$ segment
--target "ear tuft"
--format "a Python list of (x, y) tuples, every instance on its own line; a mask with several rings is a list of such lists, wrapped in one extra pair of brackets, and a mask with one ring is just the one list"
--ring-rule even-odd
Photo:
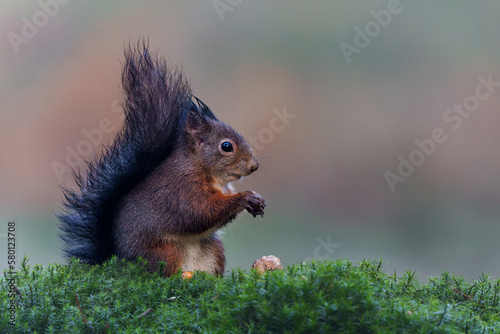
[(203, 141), (203, 134), (209, 131), (209, 125), (206, 119), (198, 112), (193, 110), (190, 110), (187, 112), (184, 130), (188, 136), (192, 139), (196, 146), (199, 146)]

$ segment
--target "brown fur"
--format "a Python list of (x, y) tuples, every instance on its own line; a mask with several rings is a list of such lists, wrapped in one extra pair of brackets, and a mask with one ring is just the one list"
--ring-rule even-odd
[[(247, 144), (241, 136), (222, 122), (210, 120), (193, 120), (188, 118), (186, 122), (186, 135), (181, 140), (181, 145), (141, 183), (137, 186), (123, 199), (115, 225), (116, 250), (119, 256), (130, 259), (141, 256), (148, 260), (152, 269), (157, 267), (158, 260), (166, 262), (165, 274), (170, 275), (185, 266), (195, 270), (204, 270), (217, 275), (223, 275), (225, 263), (224, 249), (215, 232), (235, 218), (240, 213), (246, 209), (254, 215), (263, 213), (265, 202), (261, 196), (253, 192), (224, 193), (221, 187), (228, 183), (228, 175), (234, 174), (240, 176), (248, 175), (257, 169), (258, 165)], [(237, 145), (233, 155), (225, 155), (219, 152), (219, 142), (228, 137)], [(187, 254), (194, 254), (192, 259), (183, 263)], [(207, 265), (199, 262), (199, 258), (203, 258)]]

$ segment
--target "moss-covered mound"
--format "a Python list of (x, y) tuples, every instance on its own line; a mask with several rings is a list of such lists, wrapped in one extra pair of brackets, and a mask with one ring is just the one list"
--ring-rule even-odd
[(346, 260), (307, 263), (290, 266), (282, 271), (269, 272), (262, 276), (252, 271), (234, 270), (223, 278), (212, 277), (203, 273), (197, 273), (189, 280), (182, 279), (180, 274), (168, 278), (146, 272), (143, 262), (129, 263), (113, 259), (101, 266), (89, 266), (73, 261), (67, 265), (29, 266), (26, 259), (12, 284), (8, 284), (9, 273), (0, 278), (0, 333), (232, 333), (328, 333), (341, 332), (364, 333), (485, 333), (500, 332), (500, 281), (494, 281), (485, 276), (473, 283), (444, 272), (441, 277), (432, 278), (425, 284), (419, 283), (414, 273), (408, 272), (400, 277), (384, 274), (380, 261), (364, 261), (356, 265)]

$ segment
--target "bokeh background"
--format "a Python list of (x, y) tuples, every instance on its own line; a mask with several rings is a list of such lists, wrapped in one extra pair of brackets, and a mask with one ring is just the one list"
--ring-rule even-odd
[[(225, 230), (228, 266), (248, 268), (261, 255), (276, 254), (286, 265), (313, 258), (384, 259), (386, 272), (415, 270), (422, 280), (447, 270), (474, 279), (483, 271), (498, 278), (500, 271), (500, 205), (500, 87), (496, 87), (455, 130), (443, 118), (447, 110), (472, 99), (482, 78), (500, 82), (499, 1), (385, 1), (261, 1), (223, 0), (163, 2), (143, 1), (40, 1), (0, 1), (0, 268), (7, 264), (6, 222), (16, 220), (18, 261), (26, 253), (32, 263), (62, 262), (55, 213), (60, 209), (61, 185), (72, 186), (70, 173), (55, 170), (54, 166), (64, 166), (72, 150), (88, 160), (110, 143), (120, 126), (121, 72), (124, 46), (148, 36), (151, 48), (168, 57), (170, 64), (182, 66), (196, 93), (221, 119), (238, 129), (246, 138), (257, 138), (256, 155), (261, 158), (261, 169), (236, 187), (241, 190), (254, 189), (266, 198), (268, 206), (262, 221), (245, 215)], [(384, 175), (387, 171), (397, 174), (401, 156), (406, 160), (418, 148), (414, 141), (428, 139), (435, 128), (441, 128), (447, 137), (404, 181), (396, 183), (392, 192)], [(112, 126), (97, 143), (85, 144), (85, 134), (99, 129), (102, 121)], [(277, 112), (296, 116), (277, 131), (270, 130)], [(366, 44), (346, 58), (342, 45)], [(357, 34), (370, 28), (368, 41)], [(392, 8), (390, 20), (381, 14)], [(374, 24), (376, 15), (386, 21)]]

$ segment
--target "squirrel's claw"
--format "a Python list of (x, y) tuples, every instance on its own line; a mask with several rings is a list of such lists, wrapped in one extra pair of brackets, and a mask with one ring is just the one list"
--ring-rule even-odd
[(258, 194), (259, 193), (249, 191), (246, 196), (246, 202), (244, 208), (255, 218), (259, 214), (262, 218), (264, 215), (264, 209), (266, 206), (266, 202), (264, 198)]

